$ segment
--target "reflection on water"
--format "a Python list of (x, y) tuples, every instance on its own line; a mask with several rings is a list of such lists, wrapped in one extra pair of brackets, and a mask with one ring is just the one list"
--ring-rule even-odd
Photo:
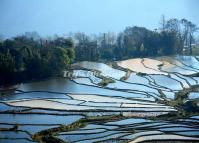
[[(83, 117), (79, 115), (64, 116), (62, 115), (50, 115), (34, 114), (4, 114), (0, 114), (0, 123), (15, 124), (69, 124), (78, 120), (81, 118)], [(47, 120), (49, 121), (46, 121)]]
[(66, 78), (58, 78), (54, 79), (51, 79), (39, 82), (37, 82), (22, 84), (19, 88), (20, 90), (27, 91), (48, 91), (66, 93), (92, 94), (97, 94), (110, 96), (114, 96), (131, 97), (142, 97), (142, 95), (134, 93), (130, 93), (119, 91), (106, 89), (97, 87), (89, 86), (78, 84)]
[(96, 70), (101, 71), (101, 75), (111, 77), (116, 79), (120, 79), (121, 77), (125, 76), (126, 73), (123, 71), (116, 69), (113, 68), (103, 63), (92, 62), (84, 61), (85, 62), (81, 62), (74, 64), (84, 68), (91, 69), (92, 71), (92, 69)]

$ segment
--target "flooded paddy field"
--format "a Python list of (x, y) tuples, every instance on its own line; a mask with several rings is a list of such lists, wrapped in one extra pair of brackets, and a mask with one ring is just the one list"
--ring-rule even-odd
[(89, 62), (82, 62), (72, 65), (73, 69), (67, 72), (67, 76), (35, 82), (21, 84), (17, 90), (13, 94), (2, 96), (0, 98), (0, 143), (25, 143), (48, 142), (56, 143), (71, 142), (82, 143), (105, 142), (128, 143), (151, 142), (170, 142), (174, 143), (183, 142), (199, 142), (199, 63), (197, 58), (189, 56), (175, 56), (173, 57), (143, 58), (125, 60), (107, 64), (103, 63)]

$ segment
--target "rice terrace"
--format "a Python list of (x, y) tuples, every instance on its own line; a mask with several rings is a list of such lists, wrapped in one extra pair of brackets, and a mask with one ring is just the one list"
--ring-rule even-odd
[[(195, 142), (199, 141), (199, 131), (198, 127), (199, 121), (198, 110), (199, 100), (198, 91), (199, 87), (198, 85), (199, 79), (196, 75), (199, 71), (199, 64), (197, 57), (187, 56), (178, 56), (174, 57), (160, 57), (153, 59), (149, 58), (131, 59), (107, 64), (94, 62), (81, 62), (74, 64), (74, 68), (70, 69), (71, 77), (59, 78), (54, 78), (39, 82), (34, 82), (22, 84), (18, 87), (15, 93), (1, 97), (1, 141), (14, 142), (33, 142), (48, 139), (55, 140), (58, 142), (95, 142), (99, 141), (104, 142), (126, 142), (157, 141), (173, 140), (180, 141), (187, 140)], [(104, 79), (112, 79), (106, 86), (101, 85)], [(101, 73), (97, 76), (94, 75), (95, 71)], [(195, 112), (190, 109), (194, 108)]]
[[(144, 16), (138, 7), (143, 6), (142, 11), (147, 13), (147, 6), (153, 6), (154, 2), (163, 8), (169, 8), (173, 12), (179, 3), (179, 11), (184, 11), (184, 3), (196, 4), (194, 0), (177, 0), (173, 3), (169, 0), (163, 3), (152, 0), (148, 2), (141, 0), (140, 2), (127, 0), (112, 1), (84, 0), (84, 2), (68, 0), (49, 1), (45, 0), (40, 1), (32, 1), (18, 0), (14, 2), (2, 0), (0, 4), (0, 20), (0, 29), (4, 27), (14, 18), (15, 26), (0, 31), (0, 78), (0, 143), (188, 143), (199, 143), (199, 40), (197, 22), (188, 13), (182, 18), (179, 12), (177, 16), (165, 10), (165, 15), (179, 17), (166, 19), (162, 14), (158, 29), (151, 30), (145, 22), (146, 27), (128, 26), (122, 31), (110, 32), (93, 35), (83, 28), (89, 26), (89, 29), (103, 28), (102, 23), (95, 27), (95, 19), (92, 15), (98, 16), (102, 21), (109, 17), (114, 21), (115, 14), (109, 8), (114, 5), (113, 11), (119, 11), (121, 4), (126, 8), (134, 7), (140, 14), (136, 21), (142, 23)], [(57, 31), (69, 32), (63, 30), (62, 23), (74, 32), (72, 24), (60, 19), (66, 18), (72, 22), (77, 22), (76, 17), (68, 16), (71, 7), (77, 8), (73, 15), (77, 16), (79, 23), (76, 27), (85, 32), (76, 32), (65, 35)], [(159, 18), (158, 12), (164, 12), (153, 7), (153, 11), (148, 12)], [(125, 21), (125, 10), (118, 15), (118, 25), (120, 19)], [(104, 6), (104, 11), (111, 12), (103, 16), (98, 11)], [(22, 17), (17, 17), (18, 9), (22, 10)], [(93, 24), (87, 25), (81, 16)], [(32, 11), (37, 5), (41, 9), (37, 11)], [(19, 23), (27, 19), (21, 27)], [(59, 34), (50, 37), (52, 32)], [(20, 34), (31, 30), (40, 32), (27, 32)], [(191, 22), (184, 18), (191, 18)], [(14, 3), (17, 8), (12, 8)], [(45, 19), (39, 19), (38, 15)], [(144, 17), (151, 21), (150, 17)], [(52, 16), (59, 13), (57, 17)], [(10, 9), (9, 13), (5, 8)], [(45, 23), (46, 27), (41, 27)], [(136, 7), (131, 5), (135, 3)], [(131, 14), (136, 17), (135, 13)]]

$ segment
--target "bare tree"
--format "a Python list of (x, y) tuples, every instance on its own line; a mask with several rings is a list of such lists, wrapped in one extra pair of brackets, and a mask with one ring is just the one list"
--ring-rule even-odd
[(164, 17), (164, 15), (161, 16), (160, 25), (160, 31), (165, 31), (166, 26), (165, 28), (166, 25), (165, 15)]
[(185, 19), (182, 19), (181, 22), (183, 28), (182, 33), (183, 37), (184, 47), (189, 49), (189, 53), (192, 54), (192, 43), (193, 45), (195, 40), (194, 37), (194, 33), (197, 32), (198, 29), (196, 25), (189, 21)]
[(178, 33), (179, 35), (181, 31), (180, 28), (180, 21), (178, 19), (174, 18), (175, 19), (170, 19), (166, 22), (165, 26), (165, 30)]

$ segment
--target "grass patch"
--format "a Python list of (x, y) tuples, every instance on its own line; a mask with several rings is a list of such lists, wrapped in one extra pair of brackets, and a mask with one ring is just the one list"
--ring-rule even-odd
[(42, 131), (37, 133), (34, 135), (32, 137), (33, 140), (38, 142), (45, 143), (63, 143), (65, 142), (60, 139), (54, 136), (58, 135), (59, 132), (67, 132), (75, 130), (79, 128), (85, 127), (86, 125), (83, 119), (81, 119), (69, 125), (61, 125), (58, 127), (45, 130)]
[(102, 116), (90, 116), (86, 118), (84, 122), (105, 122), (103, 121), (108, 122), (121, 119), (125, 119), (124, 116), (120, 115), (106, 115)]
[(102, 81), (99, 83), (97, 84), (100, 86), (106, 86), (110, 83), (115, 83), (115, 81), (113, 79), (104, 77), (103, 79), (102, 77)]
[(93, 116), (81, 119), (69, 125), (61, 125), (58, 127), (45, 130), (39, 132), (33, 135), (32, 138), (35, 141), (42, 143), (62, 143), (66, 142), (56, 137), (60, 132), (67, 132), (77, 130), (77, 129), (85, 127), (88, 123), (93, 122), (107, 122), (116, 120), (120, 119), (124, 119), (125, 118), (121, 115), (106, 115), (104, 116)]
[(181, 118), (189, 117), (194, 115), (198, 115), (199, 113), (199, 108), (197, 104), (198, 101), (191, 101), (187, 99), (190, 92), (195, 92), (199, 90), (199, 85), (194, 85), (189, 88), (183, 89), (176, 93), (175, 95), (175, 99), (170, 101), (165, 100), (163, 101), (159, 101), (159, 102), (175, 108), (176, 110), (177, 108), (177, 112), (174, 112), (163, 115), (161, 115), (154, 119), (172, 120), (175, 120)]
[(128, 79), (130, 77), (131, 73), (131, 71), (129, 70), (127, 70), (125, 76), (123, 76), (120, 80), (124, 81)]

